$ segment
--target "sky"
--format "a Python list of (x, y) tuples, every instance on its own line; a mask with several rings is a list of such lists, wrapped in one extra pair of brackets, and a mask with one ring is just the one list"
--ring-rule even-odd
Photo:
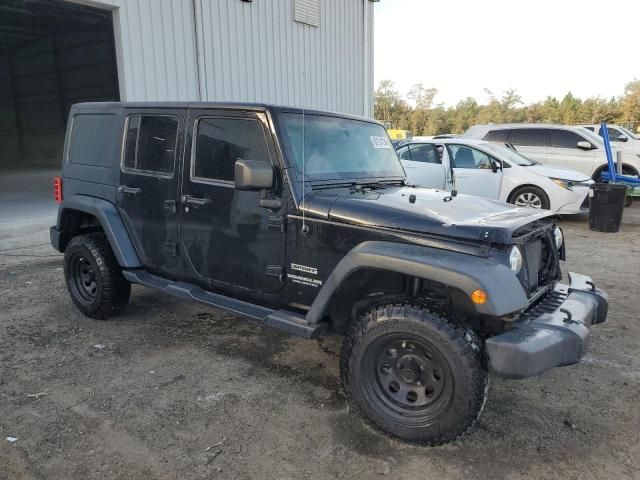
[(435, 101), (450, 106), (469, 96), (484, 104), (488, 99), (485, 88), (491, 90), (499, 97), (504, 90), (514, 87), (526, 103), (542, 100), (548, 96), (562, 97), (569, 91), (581, 98), (593, 96), (609, 97), (622, 95), (626, 84), (640, 76), (640, 0), (621, 0), (612, 3), (592, 0), (382, 0), (374, 6), (374, 78), (376, 88), (383, 79), (392, 80), (403, 97), (416, 82), (439, 90)]

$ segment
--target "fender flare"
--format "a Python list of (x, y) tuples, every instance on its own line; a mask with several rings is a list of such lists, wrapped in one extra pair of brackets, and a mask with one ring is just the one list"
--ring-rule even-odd
[(98, 221), (102, 227), (105, 233), (119, 265), (126, 268), (138, 268), (142, 266), (129, 234), (115, 205), (103, 199), (81, 195), (74, 195), (64, 199), (60, 206), (58, 215), (57, 224), (58, 230), (61, 226), (61, 223), (65, 210), (74, 210), (84, 212), (93, 215)]
[(350, 275), (359, 269), (370, 268), (396, 272), (434, 281), (457, 288), (469, 296), (475, 289), (483, 289), (487, 294), (487, 303), (475, 305), (477, 313), (495, 316), (505, 315), (526, 308), (529, 302), (524, 290), (517, 278), (507, 266), (490, 259), (457, 252), (422, 246), (384, 241), (367, 241), (356, 246), (343, 257), (326, 280), (311, 306), (305, 319), (311, 323), (318, 323), (324, 315), (333, 295)]

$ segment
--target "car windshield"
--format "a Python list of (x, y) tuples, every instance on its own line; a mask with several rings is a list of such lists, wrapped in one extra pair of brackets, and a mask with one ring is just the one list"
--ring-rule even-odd
[(488, 142), (482, 145), (484, 148), (492, 152), (497, 158), (501, 160), (503, 159), (520, 166), (530, 166), (538, 164), (538, 163), (524, 156), (520, 153), (500, 144), (490, 143)]
[(282, 136), (289, 155), (293, 160), (296, 171), (308, 181), (324, 181), (393, 178), (401, 179), (405, 177), (404, 171), (384, 127), (375, 123), (351, 119), (311, 114), (291, 113), (284, 113), (279, 116), (282, 127)]
[(618, 128), (628, 136), (629, 138), (637, 140), (640, 139), (640, 137), (629, 130), (627, 128), (619, 126)]

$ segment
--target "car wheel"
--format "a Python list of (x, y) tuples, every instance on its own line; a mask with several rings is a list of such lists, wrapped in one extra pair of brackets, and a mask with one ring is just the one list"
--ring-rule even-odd
[(106, 319), (116, 315), (127, 305), (130, 295), (131, 285), (124, 277), (105, 235), (101, 233), (91, 233), (86, 235), (76, 236), (70, 241), (65, 250), (64, 265), (65, 281), (72, 300), (79, 310), (88, 317), (96, 319)]
[(527, 207), (541, 209), (550, 209), (550, 203), (547, 195), (542, 189), (532, 186), (526, 186), (517, 189), (511, 194), (509, 202), (520, 207)]
[(341, 377), (344, 390), (351, 402), (378, 428), (402, 439), (433, 445), (438, 445), (453, 441), (471, 428), (481, 413), (488, 393), (489, 375), (482, 363), (480, 341), (472, 331), (454, 325), (441, 316), (425, 308), (407, 304), (395, 304), (373, 308), (352, 324), (344, 341), (341, 359)]

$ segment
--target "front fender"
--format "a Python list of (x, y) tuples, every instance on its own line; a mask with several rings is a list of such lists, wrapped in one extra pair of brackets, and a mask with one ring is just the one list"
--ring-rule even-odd
[(130, 268), (137, 268), (141, 266), (140, 261), (133, 244), (120, 215), (115, 206), (106, 200), (94, 197), (82, 195), (73, 195), (64, 199), (60, 206), (58, 213), (57, 225), (57, 229), (61, 234), (62, 221), (65, 211), (73, 210), (91, 214), (97, 219), (105, 233), (116, 258), (120, 266)]
[(332, 297), (342, 282), (359, 269), (370, 268), (401, 273), (412, 276), (441, 283), (459, 289), (469, 296), (475, 289), (483, 289), (487, 294), (487, 303), (475, 305), (477, 313), (495, 316), (501, 316), (526, 308), (528, 304), (528, 299), (519, 281), (508, 267), (491, 259), (429, 247), (384, 241), (367, 241), (356, 246), (344, 256), (324, 283), (313, 303), (306, 317), (307, 321), (315, 323), (321, 320)]

